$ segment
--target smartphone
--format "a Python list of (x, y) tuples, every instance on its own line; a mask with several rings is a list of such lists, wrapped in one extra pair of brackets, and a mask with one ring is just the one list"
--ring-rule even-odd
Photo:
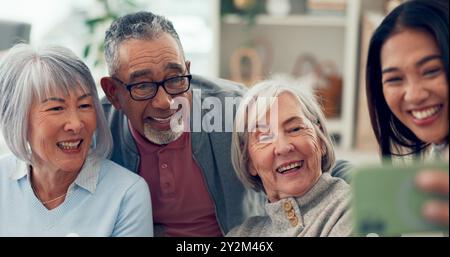
[(421, 211), (424, 203), (429, 200), (435, 199), (436, 200), (448, 201), (448, 196), (440, 196), (429, 193), (425, 193), (418, 190), (415, 184), (415, 177), (418, 172), (424, 169), (436, 169), (448, 173), (449, 168), (448, 164), (415, 165), (396, 167), (387, 165), (381, 166), (368, 166), (356, 168), (352, 174), (352, 210), (354, 230), (356, 236), (389, 236), (414, 235), (442, 233), (448, 233), (448, 227), (443, 226), (431, 223), (424, 218)]

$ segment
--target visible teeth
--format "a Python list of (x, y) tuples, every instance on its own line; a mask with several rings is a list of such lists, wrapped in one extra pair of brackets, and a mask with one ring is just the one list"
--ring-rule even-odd
[(289, 170), (296, 168), (301, 168), (301, 167), (303, 163), (303, 161), (299, 162), (292, 163), (288, 165), (280, 167), (276, 170), (278, 171), (276, 172), (283, 173)]
[(73, 142), (60, 142), (59, 141), (58, 146), (61, 148), (65, 150), (76, 149), (80, 143), (81, 141), (80, 139), (79, 141)]
[(427, 118), (433, 115), (438, 112), (440, 108), (437, 106), (420, 111), (413, 111), (411, 112), (414, 118), (419, 119), (419, 120)]
[(170, 120), (171, 116), (170, 117), (162, 119), (163, 118), (159, 118), (153, 117), (153, 119), (159, 122), (166, 122)]

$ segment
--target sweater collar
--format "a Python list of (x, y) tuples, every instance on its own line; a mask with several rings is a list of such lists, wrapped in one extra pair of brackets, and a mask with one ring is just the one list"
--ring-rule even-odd
[[(81, 187), (85, 189), (91, 193), (94, 193), (96, 189), (96, 186), (98, 182), (101, 165), (101, 162), (97, 159), (89, 156), (86, 160), (83, 166), (72, 185), (74, 184)], [(10, 174), (10, 178), (17, 181), (23, 178), (29, 178), (30, 172), (30, 165), (23, 161), (16, 158), (16, 169)]]
[(273, 203), (267, 202), (265, 206), (266, 212), (272, 222), (271, 227), (275, 233), (275, 234), (288, 236), (291, 235), (298, 235), (305, 226), (305, 214), (315, 205), (314, 201), (315, 201), (328, 191), (329, 184), (329, 180), (331, 177), (329, 173), (323, 173), (319, 178), (315, 185), (304, 195), (300, 197), (290, 197), (281, 199), (278, 201)]

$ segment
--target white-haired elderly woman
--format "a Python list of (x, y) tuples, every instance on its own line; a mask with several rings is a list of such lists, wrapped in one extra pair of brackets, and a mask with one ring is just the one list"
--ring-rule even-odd
[(241, 102), (236, 116), (232, 147), (232, 162), (238, 177), (247, 186), (257, 191), (263, 191), (267, 197), (266, 208), (266, 216), (258, 216), (249, 218), (241, 225), (229, 232), (228, 236), (349, 236), (351, 232), (351, 223), (348, 209), (349, 185), (342, 179), (333, 177), (328, 173), (334, 165), (335, 157), (333, 146), (325, 125), (324, 116), (313, 95), (291, 81), (280, 79), (261, 82), (248, 91)]
[[(12, 154), (0, 159), (0, 236), (153, 236), (151, 202), (148, 186), (142, 178), (106, 159), (112, 147), (112, 138), (99, 102), (95, 84), (88, 67), (68, 49), (61, 47), (47, 47), (36, 49), (28, 45), (20, 44), (12, 48), (2, 59), (0, 65), (0, 124), (5, 141)], [(96, 141), (92, 140), (96, 133)]]

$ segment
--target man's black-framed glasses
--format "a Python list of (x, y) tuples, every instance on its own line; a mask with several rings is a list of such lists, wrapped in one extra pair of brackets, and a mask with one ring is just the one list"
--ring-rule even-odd
[(190, 87), (190, 82), (193, 76), (189, 74), (187, 75), (177, 76), (168, 78), (164, 80), (157, 82), (146, 82), (146, 81), (129, 84), (126, 84), (119, 79), (113, 76), (112, 78), (116, 81), (124, 85), (129, 92), (132, 99), (138, 101), (142, 101), (154, 98), (156, 95), (160, 86), (163, 87), (167, 94), (174, 96), (184, 93), (188, 91)]

